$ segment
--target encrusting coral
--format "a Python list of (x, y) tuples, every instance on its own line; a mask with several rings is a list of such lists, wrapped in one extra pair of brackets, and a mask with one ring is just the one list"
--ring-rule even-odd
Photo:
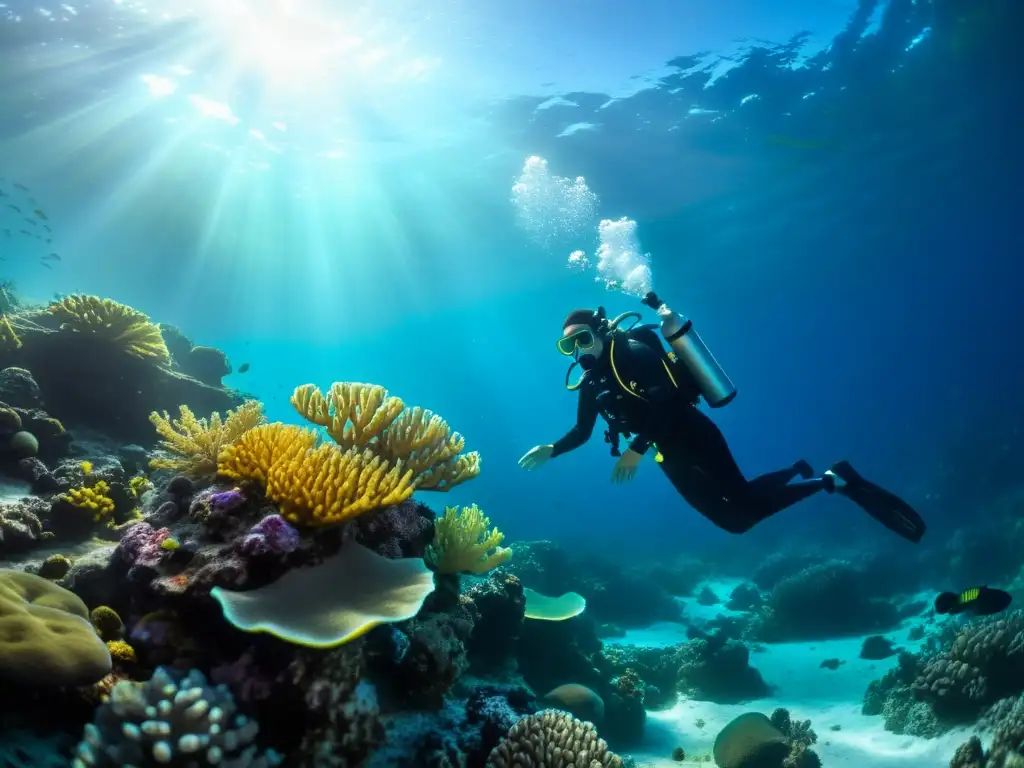
[(105, 339), (120, 347), (127, 353), (139, 358), (152, 360), (163, 365), (170, 364), (170, 355), (158, 326), (151, 321), (147, 315), (124, 304), (90, 295), (69, 295), (50, 305), (47, 309), (61, 320), (61, 330), (89, 334)]
[(424, 560), (439, 573), (484, 573), (502, 564), (511, 556), (513, 550), (499, 546), (505, 537), (496, 527), (489, 530), (490, 522), (477, 505), (474, 504), (459, 511), (458, 507), (446, 507), (444, 516), (435, 521), (435, 540), (427, 549)]
[(312, 423), (324, 428), (333, 441), (346, 450), (354, 448), (368, 449), (395, 468), (400, 461), (404, 471), (412, 472), (412, 484), (415, 489), (445, 491), (479, 475), (481, 457), (475, 452), (461, 454), (465, 444), (464, 436), (452, 430), (444, 419), (430, 411), (419, 407), (407, 408), (401, 398), (390, 396), (384, 387), (365, 383), (335, 382), (325, 395), (312, 383), (295, 388), (290, 401), (300, 415)]
[(256, 400), (249, 400), (237, 408), (228, 412), (224, 419), (217, 411), (208, 418), (197, 419), (193, 412), (185, 405), (180, 405), (180, 419), (173, 419), (166, 413), (151, 412), (150, 419), (161, 438), (160, 448), (165, 454), (151, 460), (151, 467), (155, 469), (166, 469), (194, 476), (211, 476), (217, 472), (218, 456), (225, 447), (237, 441), (247, 432), (265, 422), (262, 403)]
[(267, 496), (277, 502), (282, 516), (295, 525), (320, 526), (337, 524), (369, 511), (404, 501), (412, 495), (411, 472), (401, 473), (401, 465), (392, 467), (380, 457), (358, 448), (344, 450), (332, 443), (318, 444), (317, 432), (290, 425), (275, 423), (249, 429), (238, 441), (221, 452), (218, 471), (227, 478), (257, 480), (264, 485)]

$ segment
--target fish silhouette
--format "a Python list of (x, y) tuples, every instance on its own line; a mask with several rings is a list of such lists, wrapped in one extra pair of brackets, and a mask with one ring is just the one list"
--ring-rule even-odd
[(7, 207), (12, 210), (20, 214), (21, 213), (21, 209), (16, 206), (12, 204), (8, 204)]
[(14, 187), (23, 191), (27, 192), (29, 191), (27, 187), (19, 183), (14, 183), (13, 185)]

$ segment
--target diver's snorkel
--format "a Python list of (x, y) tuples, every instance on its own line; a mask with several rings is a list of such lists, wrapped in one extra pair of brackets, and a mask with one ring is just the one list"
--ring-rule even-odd
[(673, 312), (652, 290), (641, 300), (643, 304), (655, 310), (660, 320), (660, 330), (664, 338), (679, 359), (694, 377), (706, 402), (713, 408), (723, 407), (733, 400), (737, 393), (735, 386), (715, 359), (694, 328), (691, 320), (679, 313)]

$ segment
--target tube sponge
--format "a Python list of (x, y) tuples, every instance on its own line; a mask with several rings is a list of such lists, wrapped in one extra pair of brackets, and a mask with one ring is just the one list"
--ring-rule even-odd
[(236, 713), (235, 703), (228, 689), (222, 685), (210, 687), (201, 672), (193, 669), (179, 681), (165, 667), (159, 667), (148, 682), (121, 681), (114, 686), (107, 702), (98, 708), (94, 723), (86, 725), (83, 741), (79, 744), (72, 768), (173, 765), (219, 765), (228, 768), (263, 768), (280, 764), (280, 759), (274, 752), (260, 753), (252, 743), (258, 731), (256, 722)]
[(253, 590), (237, 593), (216, 586), (210, 593), (221, 605), (226, 619), (237, 628), (251, 632), (266, 632), (294, 644), (317, 648), (334, 647), (356, 639), (377, 625), (411, 619), (418, 613), (424, 601), (435, 589), (433, 575), (419, 559), (388, 559), (351, 540), (339, 552), (316, 567), (292, 570), (270, 585)]
[(414, 488), (424, 490), (446, 491), (478, 475), (480, 470), (480, 458), (477, 452), (461, 454), (465, 444), (464, 438), (450, 427), (439, 415), (422, 408), (406, 408), (402, 399), (391, 396), (383, 386), (354, 382), (335, 382), (325, 395), (312, 383), (295, 388), (290, 401), (303, 418), (325, 429), (330, 437), (344, 449), (367, 448), (393, 466), (400, 460), (407, 470), (412, 472)]
[(444, 516), (435, 522), (435, 538), (426, 550), (425, 559), (428, 564), (440, 573), (484, 573), (502, 564), (511, 557), (511, 549), (499, 546), (505, 537), (496, 527), (488, 531), (490, 521), (475, 504), (459, 511), (458, 507), (446, 507)]
[(90, 334), (108, 340), (133, 356), (166, 365), (170, 363), (170, 356), (160, 330), (144, 313), (112, 300), (89, 295), (69, 295), (50, 305), (47, 309), (62, 321), (61, 330)]
[(268, 496), (278, 504), (281, 515), (290, 522), (298, 525), (319, 526), (336, 524), (366, 512), (406, 500), (413, 494), (412, 475), (400, 462), (392, 466), (380, 457), (358, 448), (343, 451), (337, 444), (325, 443), (317, 446), (317, 432), (290, 425), (274, 423), (256, 427), (246, 432), (238, 441), (220, 452), (218, 472), (227, 478), (256, 480), (264, 484)]

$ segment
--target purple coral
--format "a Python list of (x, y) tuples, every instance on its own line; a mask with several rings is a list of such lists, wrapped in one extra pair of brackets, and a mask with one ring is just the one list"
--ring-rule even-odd
[(356, 539), (365, 546), (384, 556), (394, 558), (417, 558), (423, 556), (434, 535), (433, 513), (425, 505), (412, 501), (406, 501), (358, 518), (356, 524)]
[(227, 512), (239, 506), (245, 502), (245, 496), (237, 487), (230, 490), (211, 494), (208, 498), (208, 502), (212, 510), (219, 512)]
[(121, 557), (132, 567), (142, 567), (155, 568), (167, 553), (161, 546), (164, 541), (169, 538), (170, 532), (168, 528), (154, 529), (149, 523), (141, 522), (132, 526), (125, 531), (118, 545), (117, 550)]
[(236, 660), (219, 664), (211, 669), (210, 676), (212, 681), (218, 684), (224, 684), (230, 688), (238, 700), (248, 703), (264, 700), (270, 698), (276, 680), (264, 672), (256, 663), (251, 651), (246, 651)]
[(252, 527), (248, 533), (237, 543), (238, 549), (241, 553), (249, 556), (272, 555), (283, 555), (294, 551), (301, 545), (301, 539), (298, 531), (287, 522), (279, 514), (270, 514)]
[(190, 516), (214, 527), (220, 527), (224, 524), (237, 524), (237, 516), (231, 513), (246, 503), (247, 497), (238, 487), (227, 490), (217, 491), (210, 489), (195, 496), (192, 500), (189, 510)]

